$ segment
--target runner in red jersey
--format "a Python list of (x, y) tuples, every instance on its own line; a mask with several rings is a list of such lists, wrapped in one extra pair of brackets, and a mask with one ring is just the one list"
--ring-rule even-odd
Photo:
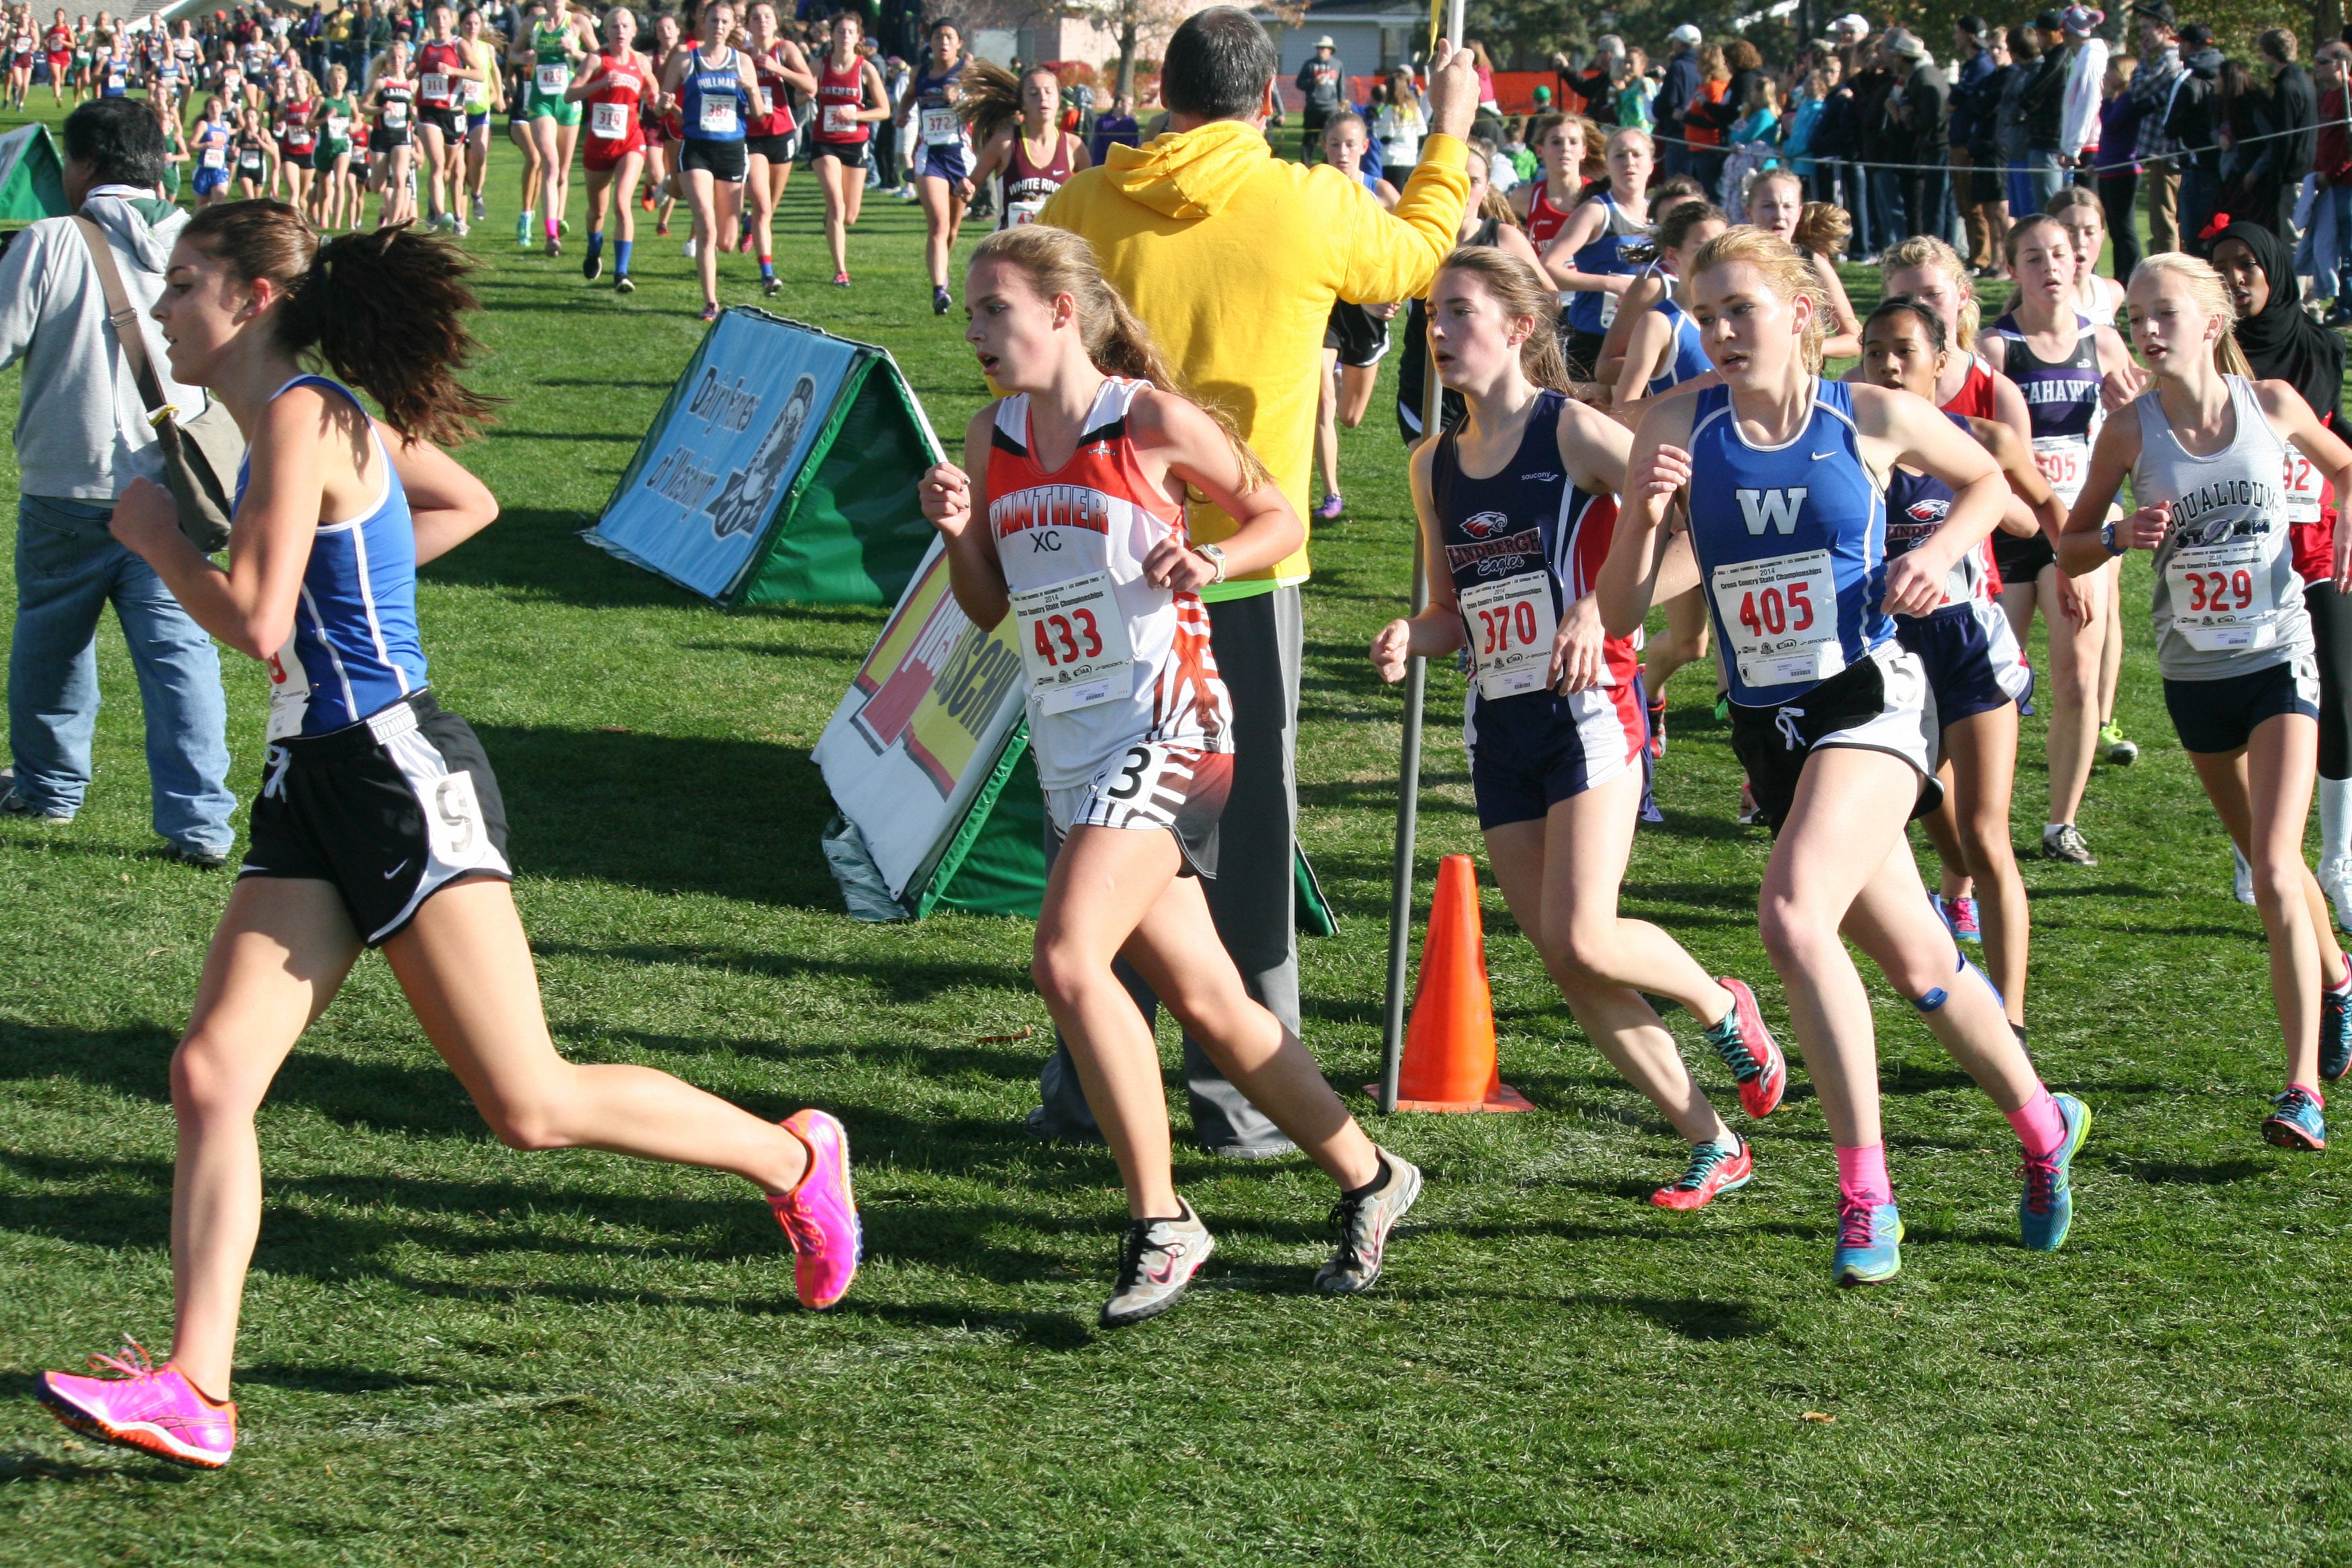
[(634, 241), (635, 215), (628, 202), (646, 153), (641, 120), (642, 106), (658, 94), (651, 61), (633, 49), (635, 18), (626, 7), (616, 7), (605, 16), (604, 48), (588, 62), (581, 79), (565, 91), (566, 101), (587, 103), (583, 158), (588, 203), (586, 252), (583, 263), (583, 277), (592, 282), (602, 277), (604, 221), (608, 205), (617, 209), (618, 233), (614, 252), (614, 291), (625, 295), (635, 289), (628, 275)]
[(416, 56), (418, 144), (427, 180), (429, 227), (447, 227), (462, 238), (468, 229), (458, 198), (466, 187), (466, 85), (481, 78), (470, 47), (460, 43), (454, 35), (455, 15), (449, 4), (436, 3), (427, 12), (427, 37)]
[[(1316, 1278), (1325, 1294), (1360, 1292), (1378, 1279), (1389, 1229), (1419, 1194), (1420, 1172), (1366, 1138), (1297, 1037), (1249, 994), (1216, 935), (1200, 879), (1215, 874), (1216, 828), (1233, 777), (1230, 701), (1216, 671), (1198, 588), (1277, 562), (1303, 538), (1304, 527), (1256, 458), (1213, 416), (1164, 385), (1110, 376), (1094, 356), (1122, 366), (1160, 363), (1148, 333), (1103, 279), (1086, 241), (1066, 231), (1034, 224), (993, 234), (980, 245), (967, 274), (968, 338), (988, 376), (1010, 395), (976, 414), (966, 432), (966, 472), (942, 463), (923, 479), (923, 510), (943, 535), (955, 599), (975, 625), (992, 628), (1013, 615), (1028, 692), (1028, 715), (1055, 846), (1032, 971), (1076, 1065), (1087, 1101), (1119, 1165), (1130, 1222), (1118, 1286), (1099, 1317), (1106, 1328), (1141, 1321), (1175, 1304), (1215, 1241), (1173, 1185), (1164, 1088), (1150, 1028), (1112, 967), (1122, 957), (1144, 977), (1237, 1086), (1340, 1186), (1339, 1247)], [(1241, 523), (1221, 548), (1191, 546), (1181, 510), (1187, 486)]]
[(1530, 140), (1543, 163), (1543, 176), (1511, 192), (1510, 199), (1533, 246), (1539, 255), (1566, 224), (1576, 206), (1584, 184), (1581, 170), (1588, 143), (1588, 121), (1577, 115), (1553, 115), (1538, 118)]
[(855, 12), (843, 12), (832, 19), (830, 49), (818, 60), (816, 96), (818, 118), (813, 129), (814, 164), (825, 197), (825, 233), (835, 271), (834, 284), (844, 287), (849, 284), (845, 256), (845, 230), (856, 224), (859, 216), (873, 123), (891, 115), (886, 87), (877, 68), (859, 51), (864, 24)]
[(43, 39), (49, 69), (54, 106), (62, 106), (70, 71), (74, 36), (65, 10), (61, 7), (55, 12), (55, 20)]
[(777, 13), (769, 0), (757, 0), (747, 16), (748, 47), (758, 84), (757, 100), (751, 106), (747, 130), (747, 195), (752, 240), (756, 243), (763, 295), (773, 296), (781, 289), (773, 268), (773, 220), (789, 180), (798, 128), (791, 108), (793, 92), (814, 93), (818, 81), (798, 43), (779, 37)]

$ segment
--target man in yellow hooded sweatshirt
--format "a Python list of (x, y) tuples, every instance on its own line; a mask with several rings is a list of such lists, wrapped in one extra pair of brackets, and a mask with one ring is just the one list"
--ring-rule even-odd
[[(1231, 416), (1303, 521), (1307, 517), (1323, 335), (1335, 300), (1386, 302), (1423, 295), (1456, 239), (1468, 188), (1465, 140), (1478, 96), (1472, 56), (1442, 42), (1429, 88), (1433, 132), (1393, 213), (1342, 173), (1276, 159), (1262, 130), (1274, 107), (1278, 57), (1263, 25), (1240, 9), (1223, 5), (1191, 16), (1170, 38), (1160, 84), (1170, 129), (1143, 148), (1111, 148), (1106, 164), (1073, 175), (1038, 217), (1087, 237), (1109, 280), (1151, 331), (1189, 395)], [(1220, 826), (1220, 874), (1205, 889), (1223, 940), (1253, 994), (1295, 1034), (1300, 1022), (1294, 921), (1295, 740), (1303, 634), (1298, 586), (1309, 576), (1307, 546), (1269, 571), (1203, 587), (1219, 668), (1234, 700), (1235, 755), (1232, 794)], [(1250, 1158), (1288, 1152), (1292, 1144), (1232, 1087), (1188, 1037), (1184, 1055), (1196, 1136), (1211, 1152)], [(1057, 1048), (1040, 1079), (1044, 1103), (1028, 1118), (1032, 1131), (1047, 1137), (1089, 1138), (1096, 1131), (1065, 1049)], [(1196, 503), (1187, 520), (1195, 544), (1214, 544), (1236, 528), (1222, 510)], [(1138, 978), (1127, 976), (1149, 1017), (1154, 1005)]]

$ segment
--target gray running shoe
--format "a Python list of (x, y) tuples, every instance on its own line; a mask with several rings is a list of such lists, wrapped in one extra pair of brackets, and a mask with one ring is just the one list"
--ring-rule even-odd
[(2053, 828), (2045, 826), (2042, 842), (2042, 853), (2045, 858), (2081, 867), (2097, 867), (2098, 861), (2089, 850), (2082, 834), (2074, 825), (2067, 824)]
[(1184, 1294), (1193, 1275), (1214, 1251), (1214, 1238), (1188, 1204), (1179, 1200), (1183, 1211), (1177, 1218), (1137, 1220), (1131, 1224), (1122, 1251), (1118, 1289), (1100, 1311), (1099, 1324), (1106, 1329), (1141, 1322), (1169, 1310)]
[(37, 806), (12, 786), (0, 795), (0, 814), (26, 818), (46, 826), (61, 826), (72, 822), (74, 814)]
[(1416, 1166), (1390, 1152), (1379, 1151), (1387, 1169), (1386, 1178), (1369, 1192), (1354, 1198), (1344, 1196), (1333, 1207), (1330, 1218), (1339, 1238), (1331, 1259), (1316, 1273), (1315, 1283), (1319, 1291), (1330, 1295), (1360, 1293), (1371, 1288), (1381, 1273), (1386, 1241), (1393, 1226), (1412, 1206), (1422, 1189), (1422, 1174)]

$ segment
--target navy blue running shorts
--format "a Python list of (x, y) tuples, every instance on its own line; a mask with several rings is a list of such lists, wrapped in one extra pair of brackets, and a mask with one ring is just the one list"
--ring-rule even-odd
[(2249, 674), (2206, 680), (2163, 680), (2166, 704), (2184, 749), (2197, 754), (2225, 754), (2244, 748), (2256, 726), (2281, 714), (2300, 714), (2317, 722), (2320, 688), (2315, 657), (2306, 654)]

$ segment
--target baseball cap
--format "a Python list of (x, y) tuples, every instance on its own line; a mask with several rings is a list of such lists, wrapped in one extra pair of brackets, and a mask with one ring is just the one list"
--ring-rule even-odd
[(2074, 5), (2067, 7), (2062, 14), (2062, 23), (2064, 31), (2076, 36), (2088, 37), (2105, 21), (2105, 13), (2095, 7)]
[(1538, 85), (1533, 89), (1533, 101), (1538, 105), (1547, 105), (1551, 102), (1552, 94), (1549, 87)]
[(2192, 49), (2200, 49), (2211, 46), (2214, 36), (2210, 27), (2203, 24), (2192, 24), (2179, 30), (2179, 41)]
[(1670, 42), (1696, 45), (1702, 41), (1703, 36), (1698, 28), (1685, 22), (1671, 30), (1668, 36)]
[(2153, 22), (2168, 27), (2178, 27), (2177, 16), (2168, 0), (2138, 0), (2132, 7), (2131, 14), (2136, 17)]
[(2045, 9), (2036, 16), (2032, 25), (2036, 29), (2046, 32), (2056, 32), (2062, 29), (2061, 13), (2055, 9)]

